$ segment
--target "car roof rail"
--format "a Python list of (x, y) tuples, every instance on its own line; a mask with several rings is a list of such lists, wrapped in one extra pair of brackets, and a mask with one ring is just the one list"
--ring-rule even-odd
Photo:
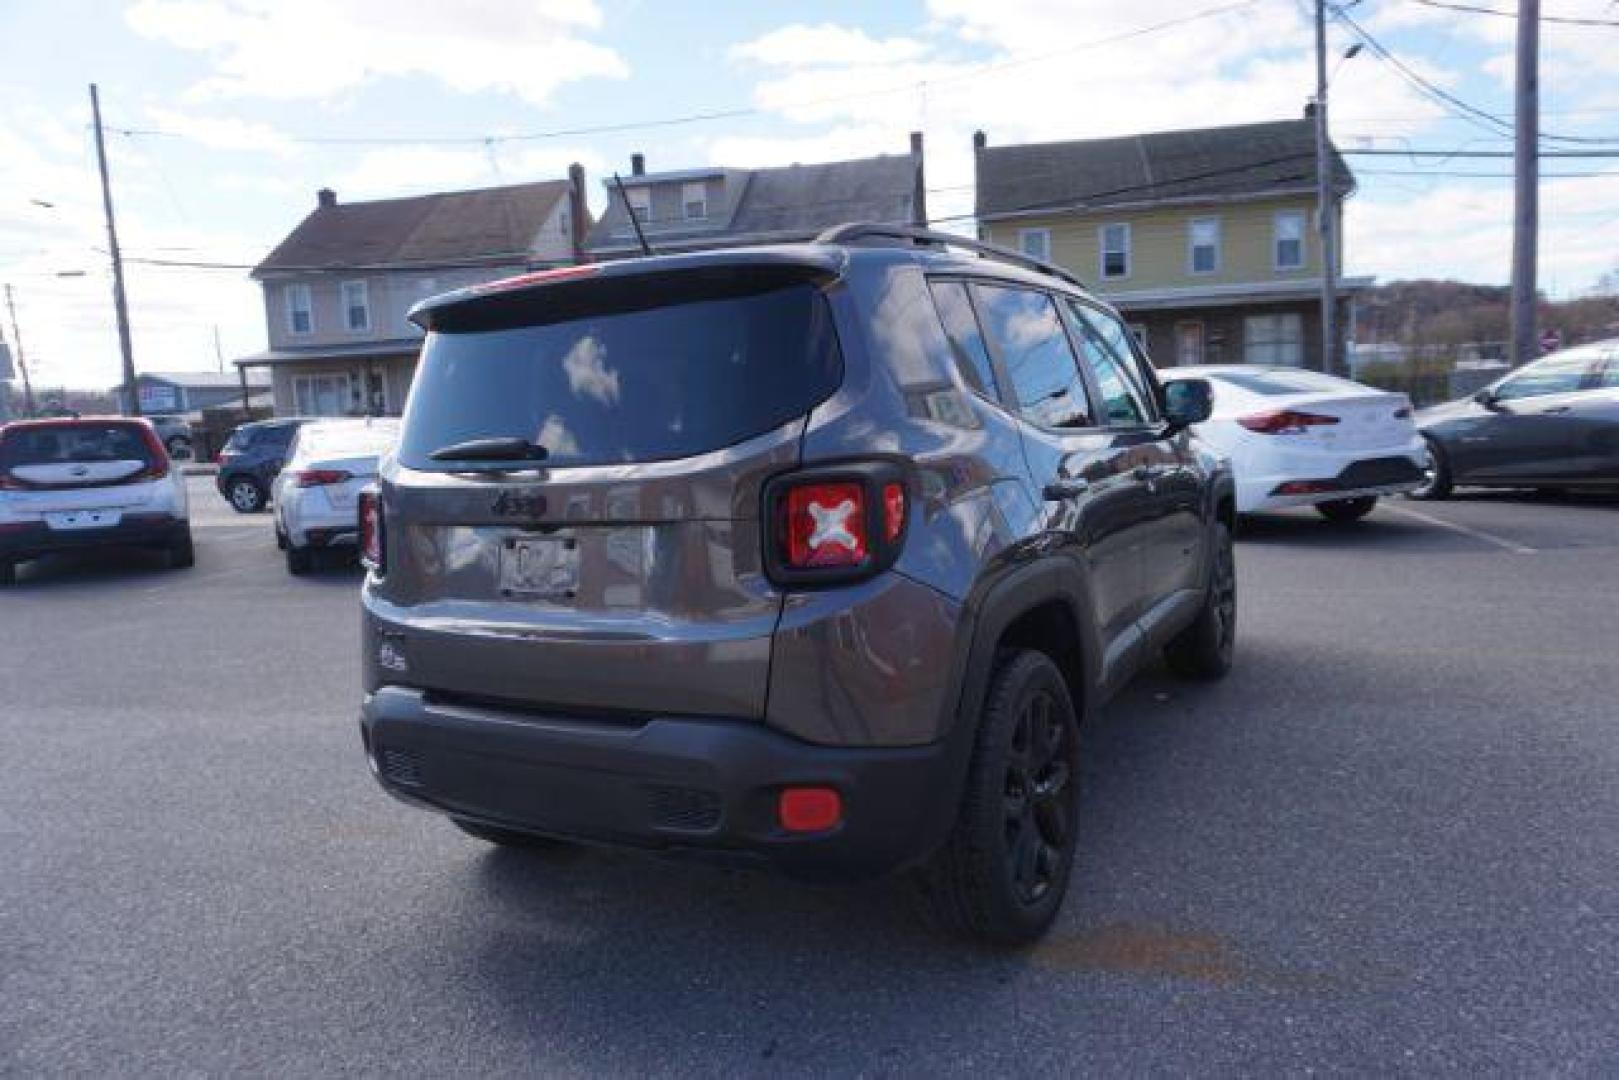
[(974, 252), (983, 257), (1003, 261), (1055, 277), (1081, 288), (1088, 288), (1085, 282), (1073, 273), (1053, 264), (1011, 249), (951, 233), (921, 227), (870, 222), (851, 222), (827, 229), (814, 238), (817, 244), (853, 245), (865, 240), (905, 241), (917, 246), (952, 247)]

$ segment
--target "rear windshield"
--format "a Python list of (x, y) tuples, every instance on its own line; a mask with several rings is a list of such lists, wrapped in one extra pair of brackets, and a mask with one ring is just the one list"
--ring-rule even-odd
[(69, 424), (7, 430), (0, 439), (0, 471), (31, 465), (125, 461), (151, 462), (151, 453), (139, 428), (129, 423), (110, 422), (105, 424)]
[(1324, 374), (1305, 371), (1222, 372), (1212, 377), (1253, 393), (1268, 396), (1276, 396), (1364, 389), (1357, 384)]
[(429, 457), (435, 450), (472, 439), (521, 437), (546, 448), (548, 464), (567, 466), (667, 460), (716, 450), (768, 431), (804, 413), (831, 394), (842, 375), (829, 305), (814, 284), (799, 283), (764, 291), (729, 288), (725, 295), (688, 299), (681, 303), (594, 312), (541, 325), (435, 332), (428, 336), (405, 416), (399, 458), (416, 470), (446, 468)]

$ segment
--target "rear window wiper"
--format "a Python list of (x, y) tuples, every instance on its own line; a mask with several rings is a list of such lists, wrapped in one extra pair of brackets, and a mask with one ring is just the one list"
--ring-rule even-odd
[(434, 461), (500, 461), (525, 462), (544, 461), (548, 456), (547, 448), (521, 437), (498, 437), (466, 440), (437, 449), (428, 455)]

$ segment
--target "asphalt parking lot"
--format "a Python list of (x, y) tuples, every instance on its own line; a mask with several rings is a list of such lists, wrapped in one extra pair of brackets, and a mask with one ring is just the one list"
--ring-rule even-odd
[(1089, 729), (1081, 857), (1066, 909), (1051, 938), (1030, 953), (996, 953), (941, 939), (914, 924), (903, 888), (809, 889), (758, 875), (601, 851), (525, 855), (492, 850), (381, 794), (367, 774), (356, 737), (356, 570), (289, 578), (275, 552), (267, 515), (237, 517), (197, 478), (197, 567), (174, 573), (134, 560), (84, 558), (36, 567), (0, 599), (0, 1073), (576, 1073), (1449, 1072), (1610, 1074), (1619, 1068), (1619, 504), (1491, 495), (1432, 505), (1394, 501), (1357, 527), (1333, 528), (1306, 511), (1251, 521), (1240, 541), (1241, 627), (1237, 671), (1220, 685), (1186, 685), (1154, 671), (1113, 702)]

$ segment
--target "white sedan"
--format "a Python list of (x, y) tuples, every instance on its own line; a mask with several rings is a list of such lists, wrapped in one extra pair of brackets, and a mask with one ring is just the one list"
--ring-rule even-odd
[(1246, 365), (1210, 365), (1169, 368), (1159, 373), (1166, 385), (1180, 378), (1203, 378), (1213, 386), (1213, 414), (1195, 429), (1199, 437), (1232, 460), (1239, 513), (1311, 506), (1331, 521), (1354, 521), (1371, 512), (1379, 496), (1410, 491), (1422, 485), (1427, 459), (1426, 446), (1415, 428), (1409, 398), (1320, 373), (1293, 368)]
[(311, 570), (318, 550), (357, 544), (358, 527), (358, 493), (377, 477), (379, 458), (390, 450), (398, 439), (398, 419), (370, 418), (309, 422), (299, 427), (283, 468), (272, 486), (273, 512), (278, 545), (284, 550), (288, 572), (299, 575)]

